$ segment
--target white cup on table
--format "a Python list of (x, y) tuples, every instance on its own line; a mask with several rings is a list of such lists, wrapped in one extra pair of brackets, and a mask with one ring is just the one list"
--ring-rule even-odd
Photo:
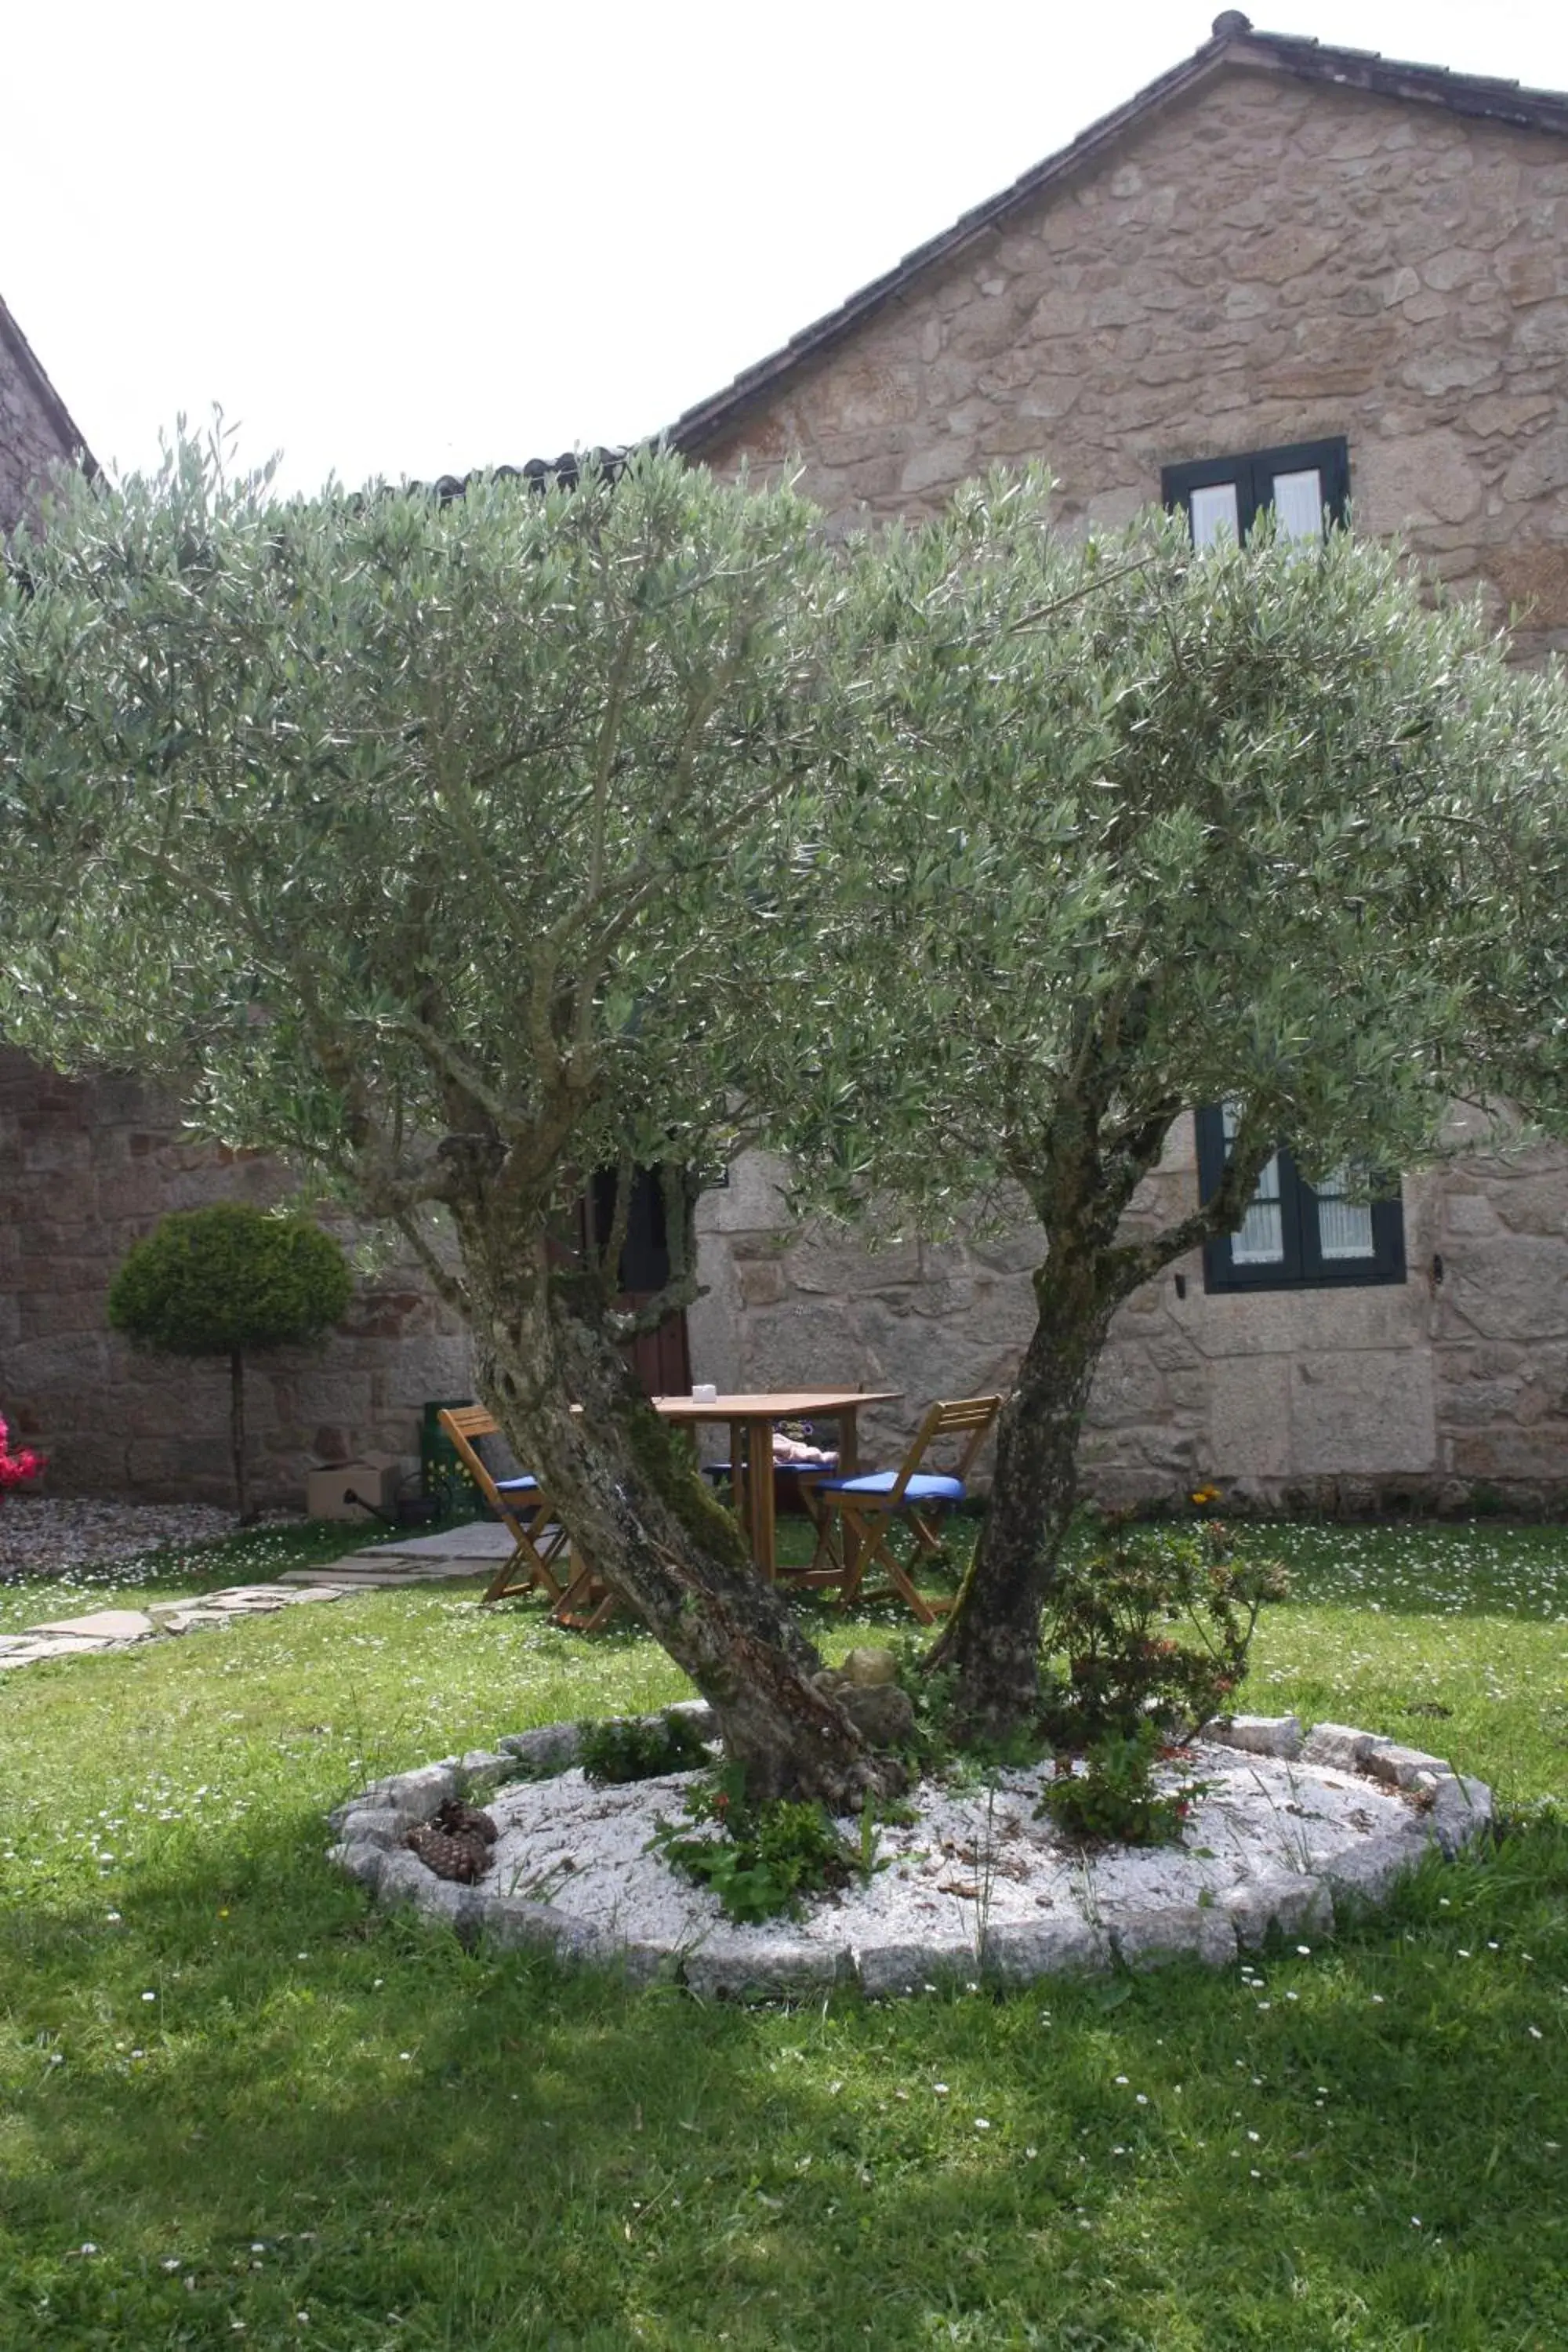
[(712, 1383), (693, 1384), (690, 1393), (693, 1402), (715, 1402), (718, 1396), (718, 1387)]

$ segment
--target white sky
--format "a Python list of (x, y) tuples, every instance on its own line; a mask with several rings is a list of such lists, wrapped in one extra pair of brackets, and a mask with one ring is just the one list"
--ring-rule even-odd
[[(536, 0), (0, 0), (5, 201), (0, 208), (0, 289), (99, 458), (125, 468), (154, 461), (160, 431), (221, 404), (251, 462), (281, 449), (287, 485), (455, 470), (646, 435), (710, 393), (1204, 42), (1218, 0), (970, 0), (938, 9), (928, 0), (668, 0), (650, 7), (607, 0), (580, 13)], [(1568, 0), (1253, 0), (1258, 26), (1568, 90)]]

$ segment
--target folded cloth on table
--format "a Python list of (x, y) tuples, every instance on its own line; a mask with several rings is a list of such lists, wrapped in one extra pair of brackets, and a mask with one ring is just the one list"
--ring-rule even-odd
[(838, 1462), (837, 1451), (820, 1448), (793, 1437), (783, 1430), (775, 1429), (772, 1436), (772, 1454), (774, 1466), (792, 1467), (809, 1466), (837, 1468)]

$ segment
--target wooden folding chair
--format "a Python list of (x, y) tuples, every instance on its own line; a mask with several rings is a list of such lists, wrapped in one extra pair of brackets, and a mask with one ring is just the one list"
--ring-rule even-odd
[[(876, 1562), (886, 1573), (892, 1587), (922, 1623), (931, 1624), (952, 1602), (929, 1601), (918, 1589), (889, 1541), (896, 1520), (907, 1522), (915, 1543), (917, 1559), (936, 1555), (942, 1547), (938, 1528), (942, 1514), (966, 1496), (965, 1477), (992, 1427), (1003, 1401), (999, 1394), (934, 1403), (928, 1409), (900, 1468), (814, 1483), (813, 1499), (825, 1515), (816, 1557), (833, 1559), (837, 1544), (837, 1562), (834, 1570), (809, 1573), (813, 1583), (837, 1580), (845, 1606), (857, 1600), (868, 1570)], [(927, 1471), (921, 1466), (930, 1448), (943, 1439), (961, 1441), (956, 1464), (952, 1471)]]
[(615, 1612), (616, 1599), (579, 1554), (568, 1564), (569, 1539), (564, 1527), (554, 1518), (549, 1498), (538, 1479), (529, 1475), (497, 1479), (482, 1458), (476, 1441), (500, 1433), (495, 1417), (484, 1406), (444, 1407), (437, 1416), (478, 1490), (513, 1537), (514, 1550), (500, 1567), (480, 1598), (486, 1603), (535, 1590), (544, 1592), (555, 1621), (574, 1630), (595, 1631)]

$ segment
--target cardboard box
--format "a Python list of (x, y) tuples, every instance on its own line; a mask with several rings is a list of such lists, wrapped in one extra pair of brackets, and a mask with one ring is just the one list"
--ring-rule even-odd
[[(309, 1517), (371, 1524), (377, 1510), (395, 1518), (396, 1497), (405, 1474), (401, 1457), (379, 1454), (369, 1454), (347, 1463), (317, 1469), (307, 1475), (307, 1511)], [(348, 1499), (351, 1493), (361, 1499), (356, 1503)]]

